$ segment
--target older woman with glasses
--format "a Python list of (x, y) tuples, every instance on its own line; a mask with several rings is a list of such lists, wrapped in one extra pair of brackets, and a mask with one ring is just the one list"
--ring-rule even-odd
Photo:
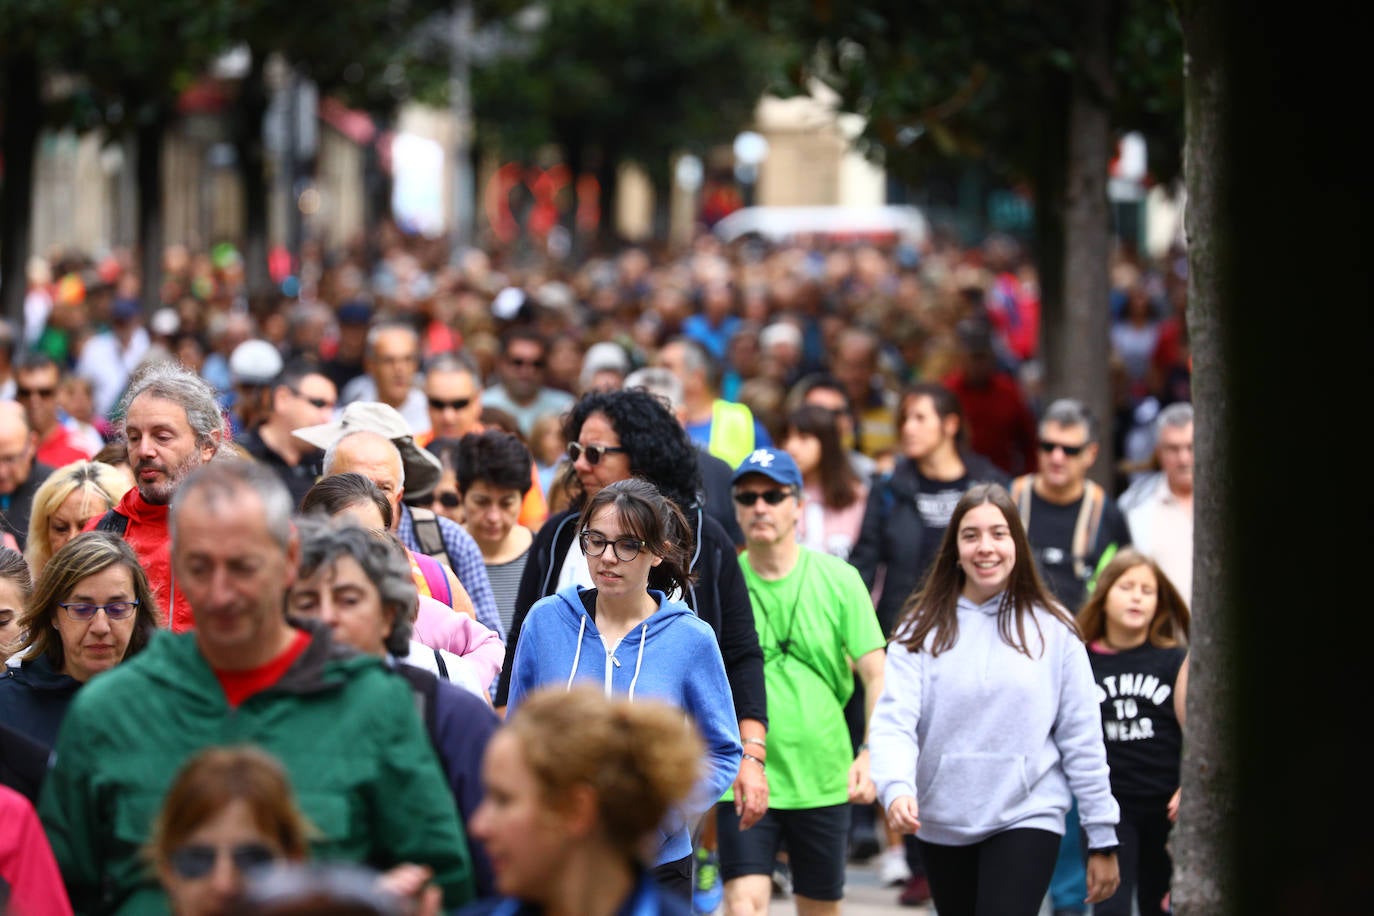
[(690, 828), (734, 782), (743, 752), (731, 692), (715, 634), (686, 604), (667, 595), (689, 588), (693, 535), (681, 510), (647, 481), (633, 478), (609, 483), (588, 500), (577, 521), (577, 544), (589, 567), (593, 587), (572, 584), (531, 607), (512, 669), (507, 718), (518, 722), (519, 707), (528, 694), (541, 686), (590, 681), (601, 686), (607, 696), (649, 696), (675, 704), (692, 720), (707, 745), (708, 767), (698, 791), (677, 820), (661, 825), (651, 866), (661, 887), (689, 896), (692, 868)]
[(19, 622), (24, 635), (17, 653), (21, 664), (7, 668), (0, 680), (0, 721), (49, 747), (55, 744), (58, 729), (76, 691), (93, 677), (140, 651), (158, 626), (158, 610), (149, 583), (133, 551), (123, 539), (105, 532), (90, 532), (72, 539), (48, 561)]

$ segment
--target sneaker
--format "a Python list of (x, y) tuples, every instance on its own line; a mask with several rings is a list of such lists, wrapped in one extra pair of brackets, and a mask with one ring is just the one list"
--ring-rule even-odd
[(931, 896), (927, 878), (923, 875), (914, 875), (907, 879), (906, 883), (898, 899), (898, 905), (905, 907), (913, 907), (922, 906), (930, 902)]
[(911, 872), (906, 860), (905, 849), (898, 844), (883, 851), (878, 858), (878, 871), (880, 879), (884, 886), (893, 887), (903, 885), (912, 877)]
[(693, 913), (699, 916), (708, 916), (720, 908), (723, 901), (723, 886), (720, 878), (718, 856), (714, 851), (699, 848), (695, 854), (695, 875), (692, 899)]
[(776, 860), (772, 876), (772, 898), (777, 899), (784, 898), (792, 894), (792, 881), (790, 873), (790, 866), (785, 861)]

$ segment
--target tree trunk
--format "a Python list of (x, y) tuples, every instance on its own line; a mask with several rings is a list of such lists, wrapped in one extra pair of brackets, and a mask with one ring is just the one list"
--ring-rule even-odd
[(3, 178), (0, 182), (0, 314), (8, 317), (18, 334), (23, 332), (23, 303), (27, 290), (27, 264), (31, 250), (33, 182), (37, 140), (42, 117), (38, 67), (35, 58), (27, 55), (16, 55), (8, 59), (1, 84), (6, 88), (0, 146), (0, 153), (3, 157)]
[[(1232, 672), (1226, 651), (1225, 620), (1232, 606), (1222, 574), (1237, 561), (1233, 542), (1214, 521), (1226, 517), (1224, 476), (1198, 472), (1194, 492), (1194, 539), (1193, 614), (1187, 729), (1182, 772), (1182, 794), (1189, 802), (1183, 807), (1171, 841), (1175, 870), (1172, 900), (1179, 915), (1225, 913), (1224, 902), (1234, 900), (1230, 850), (1223, 841), (1236, 794), (1231, 780), (1234, 734), (1227, 711), (1232, 703)], [(1189, 238), (1189, 337), (1195, 359), (1192, 386), (1195, 409), (1195, 466), (1200, 469), (1229, 467), (1232, 458), (1227, 437), (1219, 433), (1231, 423), (1224, 373), (1204, 370), (1208, 365), (1222, 369), (1222, 284), (1225, 271), (1224, 242), (1218, 234), (1226, 222), (1223, 211), (1228, 195), (1225, 141), (1221, 128), (1226, 99), (1215, 25), (1201, 16), (1185, 25), (1185, 40), (1188, 45), (1186, 116), (1187, 233)]]
[(599, 203), (600, 220), (594, 251), (605, 254), (612, 252), (616, 246), (620, 237), (616, 206), (620, 157), (618, 150), (602, 147), (596, 169), (596, 177), (599, 184)]
[(249, 72), (242, 79), (235, 123), (235, 144), (240, 172), (244, 218), (244, 277), (247, 295), (252, 298), (268, 294), (271, 289), (271, 279), (268, 267), (268, 182), (266, 174), (266, 159), (263, 132), (268, 103), (265, 81), (265, 63), (262, 53), (254, 48)]
[(1110, 215), (1105, 186), (1112, 152), (1109, 104), (1112, 92), (1110, 71), (1111, 19), (1108, 4), (1090, 1), (1080, 4), (1076, 59), (1080, 67), (1068, 102), (1067, 171), (1063, 187), (1064, 279), (1062, 310), (1056, 333), (1047, 336), (1045, 358), (1047, 398), (1073, 397), (1082, 401), (1099, 420), (1101, 430), (1099, 454), (1090, 476), (1110, 489), (1115, 459), (1110, 426), (1114, 412), (1108, 380), (1109, 334), (1109, 255)]
[(137, 221), (137, 233), (140, 268), (140, 299), (143, 315), (148, 316), (161, 305), (162, 268), (165, 245), (165, 232), (162, 155), (167, 122), (160, 113), (151, 120), (139, 123), (136, 128), (136, 165), (138, 202)]

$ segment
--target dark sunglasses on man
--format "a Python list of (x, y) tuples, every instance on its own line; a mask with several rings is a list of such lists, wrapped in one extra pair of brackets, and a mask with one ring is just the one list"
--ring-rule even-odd
[(740, 490), (735, 491), (733, 495), (734, 501), (739, 505), (747, 508), (755, 505), (758, 499), (762, 499), (768, 506), (777, 506), (793, 494), (790, 488), (774, 489), (762, 491)]
[(1086, 444), (1080, 445), (1070, 445), (1062, 443), (1045, 440), (1039, 441), (1039, 447), (1042, 452), (1046, 454), (1052, 454), (1056, 448), (1063, 451), (1066, 456), (1071, 457), (1076, 457), (1082, 453), (1086, 447)]

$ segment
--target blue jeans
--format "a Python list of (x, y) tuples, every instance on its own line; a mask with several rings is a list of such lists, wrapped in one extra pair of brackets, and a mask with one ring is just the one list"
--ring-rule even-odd
[(1066, 909), (1081, 913), (1086, 912), (1086, 873), (1080, 835), (1078, 808), (1075, 800), (1066, 817), (1066, 830), (1060, 845), (1049, 890), (1052, 906), (1056, 910)]

